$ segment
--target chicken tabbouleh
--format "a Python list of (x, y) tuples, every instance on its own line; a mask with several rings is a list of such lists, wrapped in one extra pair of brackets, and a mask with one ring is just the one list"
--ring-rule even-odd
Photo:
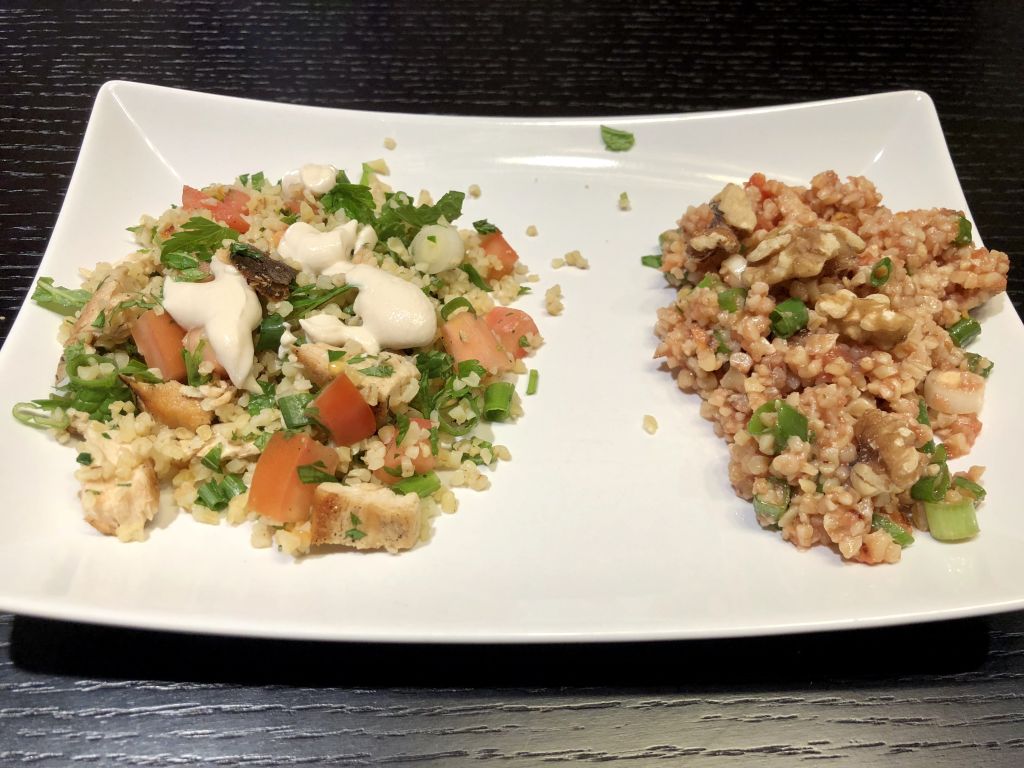
[(701, 395), (701, 413), (730, 444), (729, 478), (738, 496), (751, 500), (758, 522), (802, 549), (823, 543), (846, 559), (870, 564), (897, 562), (917, 529), (945, 542), (966, 539), (978, 534), (976, 508), (983, 499), (982, 466), (951, 474), (947, 461), (968, 454), (982, 429), (979, 414), (993, 362), (966, 349), (982, 328), (968, 313), (1007, 288), (1008, 255), (974, 245), (971, 223), (959, 211), (942, 209), (890, 212), (872, 183), (861, 176), (843, 182), (831, 170), (815, 176), (808, 187), (789, 186), (756, 173), (743, 185), (729, 184), (709, 202), (687, 210), (678, 227), (661, 235), (662, 255), (644, 258), (643, 264), (659, 267), (677, 294), (672, 304), (658, 311), (656, 357), (663, 358), (681, 390)]
[(417, 202), (383, 182), (388, 167), (378, 161), (364, 164), (358, 183), (332, 166), (309, 164), (274, 183), (262, 173), (243, 174), (233, 183), (183, 189), (181, 203), (131, 228), (139, 249), (122, 261), (85, 271), (81, 288), (63, 288), (41, 277), (31, 298), (64, 317), (58, 333), (64, 348), (51, 397), (15, 406), (14, 415), (25, 424), (46, 429), (76, 450), (84, 519), (99, 531), (126, 541), (143, 539), (160, 505), (160, 487), (170, 488), (175, 504), (205, 523), (252, 521), (252, 542), (300, 555), (323, 544), (399, 552), (428, 537), (432, 515), (457, 508), (453, 486), (484, 490), (490, 482), (480, 468), (492, 468), (510, 453), (487, 440), (487, 422), (515, 420), (523, 413), (516, 388), (526, 357), (543, 342), (529, 314), (506, 306), (526, 292), (527, 270), (497, 227), (484, 219), (461, 231), (452, 224), (461, 215), (464, 193), (450, 191), (434, 202), (423, 192)]

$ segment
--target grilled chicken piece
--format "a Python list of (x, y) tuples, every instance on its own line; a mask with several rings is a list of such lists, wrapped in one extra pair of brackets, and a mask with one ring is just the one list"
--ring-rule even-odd
[(297, 360), (306, 370), (309, 379), (315, 384), (320, 387), (326, 386), (338, 374), (331, 371), (331, 365), (328, 355), (329, 351), (342, 351), (338, 348), (324, 343), (307, 343), (294, 348)]
[[(405, 392), (408, 385), (419, 380), (419, 371), (410, 359), (400, 354), (384, 351), (376, 355), (368, 356), (353, 365), (346, 364), (347, 360), (355, 356), (349, 354), (332, 364), (327, 354), (332, 350), (342, 351), (325, 343), (307, 343), (295, 348), (296, 358), (305, 368), (311, 381), (323, 387), (342, 372), (349, 376), (367, 403), (373, 410), (379, 426), (386, 422), (389, 410), (394, 411), (396, 406), (407, 403), (415, 393)], [(362, 370), (371, 370), (377, 373), (386, 372), (389, 368), (391, 372), (388, 376), (366, 375)]]
[(145, 410), (161, 423), (172, 428), (184, 427), (194, 432), (200, 425), (208, 425), (212, 423), (213, 414), (201, 407), (200, 401), (183, 393), (181, 384), (175, 381), (167, 381), (155, 384), (145, 383), (124, 375), (123, 380), (134, 392)]
[(143, 540), (145, 525), (156, 516), (159, 505), (159, 492), (157, 479), (152, 462), (146, 462), (134, 468), (128, 482), (107, 481), (85, 482), (79, 494), (85, 513), (85, 520), (97, 530), (105, 535), (115, 535), (122, 541)]
[(314, 493), (311, 520), (311, 545), (342, 544), (361, 550), (384, 549), (391, 553), (410, 548), (416, 544), (420, 536), (421, 520), (419, 498), (414, 494), (400, 495), (388, 488), (369, 484), (350, 486), (333, 483), (319, 484)]

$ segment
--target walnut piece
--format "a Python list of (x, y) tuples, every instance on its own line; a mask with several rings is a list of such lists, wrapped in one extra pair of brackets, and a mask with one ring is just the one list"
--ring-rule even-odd
[(735, 233), (728, 226), (720, 225), (708, 229), (692, 237), (688, 244), (690, 251), (696, 260), (702, 261), (716, 255), (723, 257), (739, 253), (740, 243)]
[(890, 308), (890, 299), (883, 294), (872, 294), (864, 298), (859, 298), (850, 290), (842, 289), (835, 293), (822, 296), (815, 305), (815, 310), (829, 318), (828, 326), (850, 341), (874, 345), (882, 349), (889, 349), (906, 338), (913, 326), (913, 318)]
[(748, 267), (742, 277), (746, 287), (758, 281), (773, 285), (791, 278), (805, 278), (819, 275), (829, 260), (840, 258), (846, 258), (865, 249), (864, 241), (845, 227), (826, 223), (806, 227), (795, 224), (789, 224), (772, 231), (747, 257)]
[(712, 204), (717, 206), (726, 224), (744, 233), (749, 234), (755, 229), (757, 220), (753, 206), (743, 189), (738, 185), (731, 183), (726, 185), (721, 192), (712, 199)]
[(928, 462), (928, 456), (917, 449), (930, 438), (930, 429), (913, 421), (910, 416), (873, 409), (863, 414), (855, 423), (854, 430), (860, 460), (871, 472), (855, 469), (856, 481), (853, 486), (860, 492), (864, 491), (857, 486), (864, 485), (866, 490), (878, 486), (880, 480), (888, 480), (888, 487), (878, 491), (900, 492), (910, 487), (921, 475)]

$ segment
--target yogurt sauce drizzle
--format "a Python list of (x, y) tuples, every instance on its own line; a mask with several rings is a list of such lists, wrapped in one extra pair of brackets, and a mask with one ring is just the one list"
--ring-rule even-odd
[(369, 354), (378, 354), (382, 348), (404, 349), (426, 345), (433, 341), (437, 330), (435, 307), (420, 288), (410, 282), (370, 265), (343, 263), (336, 264), (331, 273), (345, 273), (347, 283), (361, 289), (352, 307), (362, 319), (362, 326), (347, 326), (339, 318), (324, 314), (317, 315), (298, 321), (311, 341), (339, 346), (348, 340), (357, 341)]
[(177, 282), (169, 279), (164, 282), (163, 306), (173, 319), (186, 330), (203, 329), (217, 359), (227, 372), (230, 379), (236, 387), (260, 391), (251, 375), (254, 359), (252, 332), (261, 323), (262, 311), (258, 297), (235, 267), (215, 259), (210, 263), (215, 280), (203, 283)]
[(366, 248), (373, 248), (377, 241), (377, 234), (368, 224), (357, 231), (358, 222), (352, 220), (330, 231), (323, 232), (304, 222), (297, 222), (289, 226), (278, 245), (278, 253), (287, 260), (298, 262), (304, 270), (317, 275), (321, 274), (339, 262), (349, 260), (354, 253)]

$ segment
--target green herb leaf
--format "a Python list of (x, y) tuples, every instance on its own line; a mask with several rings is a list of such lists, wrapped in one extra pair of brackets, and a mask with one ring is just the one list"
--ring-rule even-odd
[(43, 308), (64, 316), (70, 316), (81, 310), (90, 299), (93, 294), (83, 289), (70, 289), (55, 285), (52, 277), (41, 277), (37, 282), (35, 289), (30, 299)]
[(635, 144), (635, 136), (630, 132), (601, 125), (600, 130), (602, 140), (607, 150), (618, 152), (630, 150)]
[(206, 340), (203, 338), (192, 352), (186, 348), (182, 347), (182, 355), (186, 369), (187, 379), (188, 386), (197, 387), (207, 383), (211, 380), (210, 374), (200, 374), (198, 369), (203, 360), (203, 350), (206, 344)]
[(165, 254), (178, 252), (195, 254), (202, 261), (210, 261), (214, 252), (221, 247), (224, 240), (237, 240), (239, 233), (233, 229), (218, 224), (207, 218), (195, 216), (184, 223), (181, 230), (171, 235), (161, 246), (161, 260)]
[(297, 466), (297, 473), (301, 483), (308, 484), (331, 483), (336, 482), (336, 477), (332, 474), (326, 471), (326, 466), (323, 461), (318, 461), (311, 464)]
[(482, 219), (473, 222), (473, 226), (477, 233), (483, 235), (498, 233), (502, 231), (492, 224), (486, 219)]
[(342, 209), (350, 219), (354, 219), (364, 224), (373, 224), (375, 217), (375, 205), (370, 188), (365, 185), (351, 183), (344, 171), (338, 171), (334, 187), (321, 198), (320, 202), (327, 213), (334, 213)]
[(642, 265), (648, 267), (658, 269), (662, 269), (662, 256), (659, 254), (655, 254), (642, 256), (640, 260)]
[(293, 319), (301, 318), (309, 312), (324, 305), (349, 291), (353, 290), (352, 286), (346, 285), (325, 289), (318, 288), (313, 284), (294, 288), (288, 298), (288, 302), (292, 305), (293, 309), (288, 318)]
[(391, 486), (392, 490), (396, 493), (401, 494), (415, 493), (422, 498), (429, 496), (441, 487), (441, 482), (435, 472), (429, 472), (424, 474), (418, 474), (405, 478)]
[(367, 368), (357, 369), (362, 375), (372, 377), (386, 378), (392, 376), (394, 372), (394, 368), (390, 365), (385, 363), (381, 363)]
[(274, 386), (267, 382), (259, 382), (262, 393), (258, 395), (251, 395), (247, 407), (248, 413), (253, 416), (257, 415), (265, 409), (274, 407), (276, 400)]
[(82, 452), (77, 455), (76, 459), (77, 463), (87, 466), (91, 465), (93, 461), (93, 458), (91, 454), (86, 452)]
[(184, 252), (177, 251), (173, 252), (161, 253), (160, 261), (163, 266), (179, 270), (185, 270), (198, 268), (199, 264), (198, 259)]
[(275, 312), (264, 317), (261, 322), (255, 348), (256, 352), (268, 350), (277, 350), (280, 344), (282, 336), (285, 330), (285, 325), (283, 317)]

